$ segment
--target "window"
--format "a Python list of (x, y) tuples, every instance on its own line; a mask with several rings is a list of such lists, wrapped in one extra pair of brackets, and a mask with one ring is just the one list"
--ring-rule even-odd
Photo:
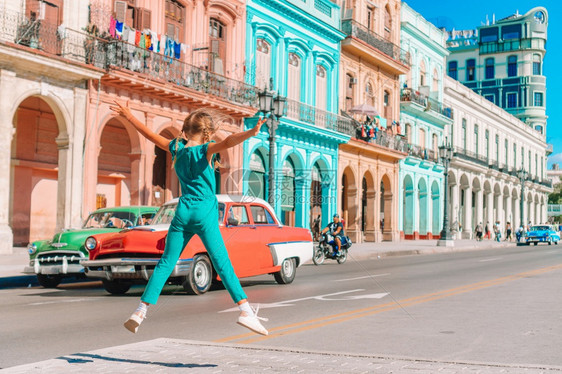
[(514, 168), (518, 167), (517, 162), (517, 147), (515, 143), (513, 143), (513, 168)]
[(507, 168), (508, 162), (508, 141), (509, 140), (505, 139), (504, 144), (504, 154), (505, 152), (504, 159), (506, 168)]
[(250, 208), (254, 224), (273, 224), (275, 223), (271, 215), (264, 207), (260, 206), (252, 205)]
[(516, 39), (520, 39), (521, 37), (521, 24), (516, 24), (514, 25), (509, 25), (502, 27), (502, 38), (503, 40)]
[(458, 62), (456, 61), (450, 61), (448, 64), (448, 76), (456, 80), (458, 79)]
[(467, 123), (466, 119), (462, 119), (462, 139), (461, 139), (463, 146), (463, 147), (466, 152), (467, 146)]
[(271, 75), (271, 64), (272, 60), (271, 47), (267, 41), (263, 39), (257, 39), (256, 50), (256, 71), (255, 84), (258, 88), (263, 89), (269, 89), (269, 82)]
[(434, 69), (433, 74), (433, 78), (432, 91), (434, 92), (438, 92), (439, 88), (439, 75), (437, 69)]
[(489, 101), (493, 103), (495, 103), (495, 95), (493, 94), (487, 94), (483, 96)]
[(542, 70), (541, 67), (541, 59), (540, 55), (536, 54), (534, 54), (533, 57), (533, 75), (541, 75)]
[(496, 134), (495, 139), (495, 160), (498, 164), (500, 159), (499, 154), (499, 135)]
[(507, 69), (508, 77), (513, 77), (517, 76), (517, 56), (509, 56), (508, 59)]
[[(129, 27), (140, 30), (149, 29), (151, 26), (150, 21), (151, 15), (151, 11), (144, 8), (134, 6), (134, 2), (118, 0), (114, 2), (114, 12), (116, 21), (122, 22)], [(47, 9), (51, 8), (50, 3), (54, 3), (59, 1), (43, 1), (39, 4), (47, 4)]]
[(489, 28), (484, 28), (480, 29), (480, 34), (481, 42), (483, 43), (494, 42), (498, 40), (498, 27), (491, 27)]
[(185, 7), (174, 0), (166, 0), (165, 5), (165, 12), (166, 32), (166, 36), (178, 42), (182, 42), (183, 41), (185, 14)]
[(372, 83), (370, 82), (368, 82), (366, 86), (366, 89), (367, 103), (372, 106), (375, 106), (375, 94)]
[(476, 69), (475, 71), (476, 60), (474, 59), (468, 59), (466, 62), (466, 81), (474, 81), (476, 78)]
[(246, 207), (242, 205), (237, 205), (235, 206), (231, 206), (229, 210), (228, 220), (233, 219), (235, 219), (238, 223), (239, 224), (249, 224), (248, 216), (247, 214)]
[(418, 145), (424, 149), (426, 148), (426, 133), (424, 129), (420, 129), (419, 132), (419, 140)]
[(474, 127), (474, 151), (477, 155), (479, 152), (479, 128), (477, 124), (475, 124)]
[(289, 53), (289, 66), (288, 89), (288, 98), (293, 100), (300, 101), (301, 99), (301, 60), (299, 56), (295, 53)]
[(486, 158), (489, 163), (490, 161), (490, 148), (489, 135), (489, 131), (487, 130), (485, 130), (485, 140)]
[(256, 151), (250, 156), (249, 165), (250, 172), (248, 178), (248, 195), (264, 199), (266, 199), (266, 174), (265, 163), (261, 153)]
[(537, 106), (542, 107), (543, 105), (543, 93), (541, 92), (534, 92), (534, 106)]
[(211, 65), (210, 67), (211, 71), (222, 75), (224, 74), (224, 70), (226, 55), (226, 28), (224, 24), (217, 19), (211, 18), (210, 21), (209, 31), (210, 45), (210, 61)]
[(422, 60), (420, 64), (419, 77), (419, 86), (424, 86), (426, 82), (426, 73), (425, 62)]
[(436, 156), (437, 154), (438, 156), (438, 138), (437, 134), (433, 134), (432, 137), (432, 149)]
[(487, 58), (485, 61), (485, 79), (494, 79), (495, 75), (495, 73), (494, 58)]
[(353, 107), (354, 101), (354, 91), (355, 79), (350, 73), (346, 74), (346, 83), (345, 90), (346, 88), (345, 94), (346, 92), (345, 99), (345, 110), (349, 110)]
[(384, 113), (384, 117), (389, 121), (392, 115), (392, 108), (390, 105), (390, 92), (385, 90), (383, 95)]
[(392, 22), (392, 18), (390, 10), (390, 6), (386, 5), (385, 10), (385, 17), (384, 21), (385, 25), (384, 26), (386, 40), (391, 38)]
[[(367, 28), (372, 31), (375, 31), (375, 8), (371, 6), (368, 6), (367, 9)], [(345, 3), (352, 3), (349, 1)]]
[(507, 93), (507, 108), (515, 108), (518, 106), (517, 103), (517, 94), (515, 93)]
[(405, 129), (405, 135), (407, 142), (407, 143), (411, 144), (411, 124), (407, 123)]
[(321, 65), (317, 65), (316, 68), (316, 107), (322, 110), (326, 110), (327, 108), (328, 87), (327, 86), (327, 73), (325, 68)]

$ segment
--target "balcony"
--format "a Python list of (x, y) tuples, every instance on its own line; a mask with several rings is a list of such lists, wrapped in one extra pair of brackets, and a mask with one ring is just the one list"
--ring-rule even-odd
[[(82, 32), (49, 24), (40, 20), (33, 21), (18, 13), (4, 12), (0, 17), (0, 45), (11, 47), (0, 54), (0, 62), (12, 62), (13, 65), (23, 58), (21, 53), (17, 54), (10, 52), (14, 46), (23, 51), (33, 52), (32, 61), (46, 57), (44, 65), (36, 69), (38, 74), (44, 74), (49, 69), (54, 70), (49, 66), (61, 62), (68, 70), (70, 65), (77, 66), (86, 71), (94, 70), (103, 75), (102, 79), (104, 83), (123, 87), (124, 85), (188, 104), (196, 102), (203, 103), (213, 100), (223, 101), (222, 108), (234, 115), (253, 115), (258, 105), (256, 87), (200, 68), (170, 57), (131, 45), (117, 39), (101, 38)], [(68, 72), (54, 76), (62, 80), (67, 79)]]
[(398, 75), (408, 73), (411, 67), (410, 54), (393, 43), (364, 26), (354, 20), (349, 19), (342, 21), (342, 30), (348, 37), (342, 41), (342, 49), (359, 56), (377, 65), (384, 65), (386, 70)]
[(444, 107), (442, 103), (434, 99), (428, 97), (408, 88), (402, 89), (400, 98), (401, 104), (401, 110), (409, 110), (420, 116), (425, 118), (429, 121), (437, 122), (442, 125), (451, 124), (453, 119), (453, 109), (448, 107)]
[(287, 99), (287, 112), (286, 116), (287, 118), (303, 122), (311, 126), (345, 134), (350, 134), (355, 127), (352, 119), (340, 116), (334, 113), (328, 112), (317, 108), (291, 99)]
[(454, 157), (455, 157), (468, 161), (478, 164), (483, 167), (485, 168), (489, 168), (489, 161), (487, 157), (467, 150), (463, 148), (459, 147), (454, 147)]
[(552, 154), (553, 152), (553, 145), (549, 143), (550, 144), (547, 144), (545, 151), (546, 156), (548, 156)]
[(410, 156), (412, 156), (418, 158), (422, 160), (426, 160), (434, 162), (439, 162), (438, 152), (416, 145), (413, 145), (409, 144), (407, 148), (408, 154)]

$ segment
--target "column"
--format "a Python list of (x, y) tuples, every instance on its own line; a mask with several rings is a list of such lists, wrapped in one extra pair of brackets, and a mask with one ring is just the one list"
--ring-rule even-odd
[(476, 219), (477, 223), (483, 222), (481, 223), (485, 224), (483, 216), (484, 216), (483, 201), (483, 191), (481, 188), (480, 190), (476, 191), (475, 198), (475, 209)]
[(491, 191), (486, 195), (487, 201), (487, 213), (486, 222), (483, 222), (484, 227), (489, 221), (489, 229), (492, 230), (492, 226), (494, 219), (494, 196), (493, 191)]
[(67, 210), (69, 213), (66, 224), (67, 227), (81, 227), (83, 220), (82, 213), (83, 209), (84, 173), (85, 175), (84, 158), (84, 151), (87, 121), (88, 90), (75, 87), (74, 92), (73, 123), (66, 125), (73, 130), (69, 132), (70, 142), (68, 156), (70, 157), (68, 177), (70, 185), (69, 189), (71, 197), (68, 202)]
[(463, 232), (462, 237), (466, 239), (472, 238), (472, 230), (473, 232), (472, 225), (472, 191), (471, 187), (467, 186), (465, 190), (464, 209), (464, 215)]
[(63, 137), (56, 138), (55, 141), (57, 145), (58, 153), (57, 192), (56, 203), (57, 201), (56, 216), (56, 223), (55, 230), (58, 232), (65, 228), (68, 228), (70, 223), (69, 221), (70, 215), (66, 208), (70, 203), (72, 196), (70, 193), (72, 174), (70, 171), (71, 168), (69, 164), (72, 160), (69, 159), (69, 140), (67, 134), (63, 134)]
[(500, 192), (500, 195), (498, 195), (497, 218), (496, 216), (494, 222), (496, 221), (500, 221), (500, 228), (505, 226), (505, 221), (503, 220), (504, 214), (503, 200), (503, 196)]
[(12, 118), (9, 114), (14, 114), (13, 90), (16, 85), (15, 73), (9, 72), (5, 70), (0, 70), (0, 112), (4, 114), (0, 118), (0, 149), (3, 149), (0, 153), (0, 192), (0, 231), (0, 253), (7, 254), (12, 253), (13, 241), (13, 235), (11, 227), (9, 225), (9, 216), (11, 189), (10, 181), (11, 157), (11, 146), (14, 130), (12, 123)]

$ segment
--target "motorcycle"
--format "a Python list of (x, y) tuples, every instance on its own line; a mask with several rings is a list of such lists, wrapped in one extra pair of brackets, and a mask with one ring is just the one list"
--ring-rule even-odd
[(340, 264), (345, 263), (347, 259), (348, 251), (352, 244), (351, 240), (346, 235), (342, 241), (342, 244), (338, 255), (335, 254), (335, 250), (336, 244), (334, 236), (326, 233), (327, 234), (323, 234), (318, 246), (315, 250), (313, 257), (313, 261), (315, 265), (319, 265), (323, 263), (326, 258), (330, 259), (335, 260)]

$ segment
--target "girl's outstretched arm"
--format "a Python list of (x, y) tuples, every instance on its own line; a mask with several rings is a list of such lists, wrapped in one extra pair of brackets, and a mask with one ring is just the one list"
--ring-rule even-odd
[(210, 159), (213, 154), (218, 153), (222, 151), (237, 145), (245, 141), (245, 140), (258, 134), (260, 130), (262, 125), (267, 121), (267, 118), (260, 118), (257, 123), (255, 127), (246, 131), (230, 135), (223, 140), (217, 143), (210, 143), (208, 147), (207, 154), (207, 158)]
[(132, 114), (128, 106), (128, 102), (124, 105), (114, 100), (115, 106), (110, 106), (110, 108), (113, 112), (126, 118), (128, 122), (134, 126), (137, 130), (141, 134), (160, 148), (166, 151), (169, 151), (168, 147), (170, 140), (160, 135), (153, 132)]

